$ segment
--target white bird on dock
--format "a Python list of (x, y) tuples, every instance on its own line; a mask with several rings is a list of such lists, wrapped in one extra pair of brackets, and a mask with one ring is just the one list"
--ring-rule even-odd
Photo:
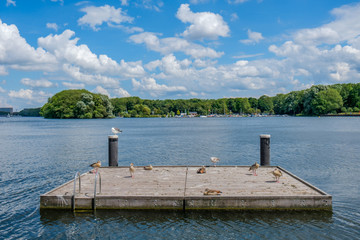
[(132, 178), (134, 178), (135, 168), (133, 163), (131, 163), (129, 169), (130, 173)]
[(249, 171), (253, 170), (252, 171), (254, 176), (257, 176), (256, 170), (258, 169), (260, 165), (256, 162), (251, 166), (250, 165)]
[(111, 129), (114, 134), (118, 134), (122, 132), (123, 131), (118, 128), (112, 127), (112, 129)]
[(275, 176), (276, 182), (279, 182), (279, 179), (282, 175), (282, 173), (279, 169), (275, 168), (272, 172), (273, 175)]
[[(99, 167), (100, 169), (101, 165), (101, 161), (97, 161), (96, 163), (92, 163), (90, 166), (93, 168), (92, 172), (95, 173), (97, 173)], [(96, 172), (93, 171), (96, 169)]]
[(211, 162), (213, 162), (215, 167), (216, 167), (216, 163), (220, 161), (220, 159), (216, 157), (211, 157), (210, 160), (211, 158)]

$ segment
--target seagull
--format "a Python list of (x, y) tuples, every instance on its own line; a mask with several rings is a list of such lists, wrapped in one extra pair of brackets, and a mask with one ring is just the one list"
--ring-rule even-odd
[(282, 173), (279, 169), (275, 168), (272, 172), (275, 177), (277, 183), (278, 181), (279, 183), (279, 179), (282, 175)]
[(144, 169), (145, 170), (152, 170), (153, 168), (151, 164), (149, 166), (145, 166)]
[(249, 171), (252, 170), (254, 176), (257, 176), (256, 170), (259, 168), (259, 165), (256, 161), (249, 169)]
[(203, 166), (197, 170), (198, 175), (199, 174), (203, 174), (206, 173), (206, 169), (205, 166)]
[[(100, 169), (101, 165), (101, 161), (97, 161), (96, 163), (92, 163), (90, 166), (93, 168), (94, 168), (92, 171), (93, 173), (97, 173), (99, 167)], [(96, 169), (96, 172), (94, 172), (94, 170), (95, 169)]]
[(213, 162), (215, 167), (216, 167), (216, 163), (220, 161), (220, 159), (216, 157), (212, 157), (210, 158), (212, 162)]
[(134, 178), (135, 168), (132, 162), (130, 165), (130, 166), (129, 170), (132, 178)]
[(204, 195), (221, 195), (222, 192), (218, 190), (213, 190), (206, 188), (204, 192)]
[(112, 127), (112, 129), (111, 129), (114, 134), (118, 134), (122, 132), (123, 131), (118, 128)]

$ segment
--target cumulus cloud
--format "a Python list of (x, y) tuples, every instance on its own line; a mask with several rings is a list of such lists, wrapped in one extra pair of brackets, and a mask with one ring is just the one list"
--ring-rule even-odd
[(16, 2), (13, 0), (6, 0), (6, 5), (7, 7), (11, 5), (16, 6)]
[(149, 93), (152, 97), (158, 97), (162, 95), (166, 95), (168, 93), (182, 93), (187, 91), (186, 87), (180, 86), (168, 86), (164, 84), (158, 84), (154, 78), (149, 77), (145, 77), (139, 81), (132, 79), (132, 83), (134, 90), (136, 90)]
[(47, 23), (46, 26), (47, 28), (52, 29), (56, 31), (58, 31), (58, 25), (55, 23)]
[(30, 100), (33, 99), (33, 90), (29, 89), (20, 89), (19, 91), (11, 90), (10, 90), (8, 95), (10, 96), (8, 97), (14, 98), (18, 98)]
[(62, 82), (63, 86), (64, 86), (70, 89), (81, 89), (85, 88), (85, 84), (83, 83), (76, 83), (66, 82)]
[(229, 36), (229, 32), (230, 32), (229, 28), (227, 24), (223, 19), (221, 15), (210, 12), (203, 12), (195, 13), (191, 11), (188, 4), (182, 4), (178, 10), (176, 15), (178, 19), (185, 23), (191, 23), (187, 28), (182, 34), (185, 37), (194, 40), (199, 40), (208, 39), (215, 40), (219, 37), (225, 37)]
[(289, 40), (279, 46), (271, 45), (268, 50), (278, 56), (283, 58), (283, 63), (287, 65), (281, 70), (288, 69), (292, 69), (288, 79), (290, 79), (302, 74), (305, 70), (309, 78), (315, 80), (315, 84), (324, 83), (328, 83), (348, 81), (359, 78), (360, 60), (360, 54), (358, 42), (360, 29), (360, 3), (353, 5), (346, 5), (335, 9), (330, 12), (334, 15), (335, 20), (327, 24), (315, 28), (301, 29), (297, 31), (291, 36), (293, 40)]
[(5, 93), (7, 91), (1, 87), (0, 88), (0, 93)]
[(64, 64), (63, 69), (65, 73), (66, 73), (72, 78), (77, 81), (84, 83), (88, 85), (95, 85), (102, 84), (103, 86), (110, 87), (117, 87), (118, 85), (118, 80), (115, 79), (104, 75), (99, 74), (95, 74), (85, 73), (81, 71), (79, 67), (68, 65), (70, 64)]
[(118, 25), (124, 22), (129, 22), (130, 24), (133, 20), (133, 18), (128, 16), (125, 12), (123, 12), (121, 8), (116, 9), (112, 6), (106, 5), (99, 7), (92, 6), (86, 7), (81, 9), (81, 11), (86, 13), (85, 15), (78, 20), (78, 24), (81, 25), (89, 25), (93, 30), (97, 31), (100, 29), (96, 26), (100, 26), (104, 23), (112, 24), (113, 23), (118, 24)]
[(0, 76), (3, 76), (8, 74), (8, 73), (5, 66), (0, 65)]
[(54, 85), (53, 83), (45, 79), (37, 80), (32, 80), (28, 78), (23, 78), (22, 80), (21, 78), (21, 83), (24, 85), (37, 88), (41, 88), (39, 87), (46, 88), (53, 87)]
[(259, 43), (261, 39), (262, 41), (264, 38), (261, 33), (258, 32), (254, 32), (249, 29), (248, 30), (247, 35), (248, 33), (248, 39), (242, 40), (239, 41), (245, 44), (248, 44)]
[(109, 92), (104, 88), (100, 86), (96, 86), (96, 88), (92, 91), (95, 93), (99, 93), (105, 95), (110, 96)]
[(125, 77), (136, 77), (144, 75), (144, 70), (140, 62), (126, 62), (122, 59), (119, 64), (114, 60), (110, 58), (106, 55), (100, 55), (98, 56), (91, 51), (88, 46), (84, 44), (79, 45), (76, 43), (80, 40), (77, 38), (73, 38), (76, 33), (70, 30), (65, 30), (62, 34), (56, 35), (51, 34), (44, 38), (39, 38), (38, 43), (41, 47), (45, 49), (50, 53), (54, 55), (58, 61), (63, 62), (67, 64), (73, 64), (86, 70), (91, 72), (100, 74), (103, 73), (115, 75), (119, 75)]
[(0, 20), (0, 65), (7, 66), (14, 69), (27, 70), (45, 70), (49, 71), (53, 70), (57, 62), (55, 57), (47, 52), (42, 48), (40, 47), (36, 49), (29, 45), (23, 37), (21, 37), (17, 27), (14, 25), (8, 25)]
[(118, 89), (114, 89), (113, 91), (117, 97), (129, 97), (131, 96), (125, 89), (121, 88), (116, 88)]
[(169, 54), (175, 52), (182, 52), (195, 58), (203, 58), (207, 57), (212, 58), (217, 58), (222, 56), (224, 52), (217, 52), (210, 48), (202, 46), (198, 44), (192, 43), (185, 39), (175, 37), (163, 38), (159, 38), (155, 33), (147, 32), (142, 33), (130, 36), (130, 40), (135, 43), (140, 44), (144, 43), (149, 49), (164, 54)]

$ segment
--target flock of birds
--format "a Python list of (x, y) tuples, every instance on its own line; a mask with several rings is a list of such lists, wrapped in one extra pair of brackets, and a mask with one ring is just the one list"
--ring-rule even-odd
[[(282, 173), (280, 169), (276, 168), (270, 172), (274, 175), (276, 182), (279, 182), (279, 180), (282, 175)], [(204, 192), (204, 195), (220, 195), (222, 192), (218, 190), (210, 189), (206, 188)], [(260, 166), (256, 161), (254, 164), (250, 166), (249, 171), (252, 171), (253, 176), (257, 176), (257, 170)], [(93, 169), (94, 170), (90, 171), (96, 174), (101, 166), (101, 161), (97, 161), (97, 162), (90, 165)], [(131, 163), (129, 169), (130, 174), (131, 178), (135, 178), (135, 168), (133, 163)], [(211, 157), (210, 159), (214, 166), (215, 168), (217, 163), (221, 160), (220, 159), (216, 157)], [(197, 170), (197, 174), (202, 174), (206, 173), (206, 169), (205, 166), (203, 166)], [(123, 131), (118, 128), (113, 127), (112, 129), (111, 129), (114, 134), (118, 134), (122, 132)], [(151, 170), (153, 169), (152, 165), (144, 166), (144, 170)]]

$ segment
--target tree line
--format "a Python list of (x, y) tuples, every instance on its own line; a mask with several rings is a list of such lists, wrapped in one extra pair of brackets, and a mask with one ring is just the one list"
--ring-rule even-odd
[(360, 84), (349, 83), (347, 84), (323, 85), (315, 85), (308, 89), (297, 91), (293, 91), (286, 94), (278, 94), (272, 97), (265, 95), (258, 98), (251, 97), (247, 98), (195, 99), (177, 99), (155, 100), (142, 99), (138, 97), (134, 97), (114, 98), (110, 99), (105, 95), (92, 93), (86, 90), (65, 90), (54, 95), (48, 101), (40, 110), (41, 117), (50, 118), (110, 118), (115, 116), (126, 117), (159, 117), (180, 115), (182, 113), (196, 112), (198, 115), (221, 114), (279, 114), (311, 116), (330, 114), (359, 113), (360, 109)]
[(278, 94), (272, 97), (265, 95), (258, 98), (233, 98), (211, 99), (190, 99), (186, 100), (182, 99), (151, 100), (141, 99), (138, 97), (114, 98), (110, 100), (114, 108), (113, 112), (116, 116), (131, 117), (170, 116), (178, 115), (182, 113), (196, 112), (200, 115), (219, 114), (275, 114), (302, 115), (307, 116), (359, 112), (360, 106), (360, 84), (350, 84), (321, 85), (317, 85), (305, 90), (295, 91), (285, 94)]

